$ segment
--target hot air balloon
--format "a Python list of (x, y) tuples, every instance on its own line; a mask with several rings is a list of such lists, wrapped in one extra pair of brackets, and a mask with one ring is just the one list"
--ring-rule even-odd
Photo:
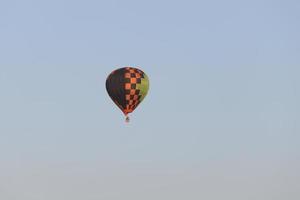
[(116, 70), (111, 73), (107, 78), (106, 83), (106, 89), (110, 97), (117, 106), (119, 107), (126, 117), (126, 122), (129, 122), (129, 118), (128, 114), (133, 112), (143, 100), (146, 96), (148, 92), (149, 88), (149, 80), (146, 74), (141, 70), (136, 68), (130, 67), (125, 67)]

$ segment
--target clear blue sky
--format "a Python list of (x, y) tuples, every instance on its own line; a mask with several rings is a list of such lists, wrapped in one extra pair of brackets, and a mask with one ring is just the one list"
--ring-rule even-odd
[[(1, 0), (0, 5), (0, 199), (11, 200), (83, 200), (145, 200), (162, 199), (217, 200), (222, 199), (235, 200), (248, 199), (267, 200), (300, 200), (300, 78), (300, 2), (296, 0), (208, 1), (138, 1), (54, 0), (48, 1), (26, 0)], [(131, 123), (126, 126), (123, 115), (107, 96), (104, 85), (107, 75), (116, 68), (130, 65), (138, 66), (148, 74), (151, 84), (149, 95), (132, 116)]]

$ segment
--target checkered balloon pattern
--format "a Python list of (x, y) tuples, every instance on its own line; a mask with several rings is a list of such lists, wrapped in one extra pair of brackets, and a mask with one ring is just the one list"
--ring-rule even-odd
[(149, 89), (149, 80), (147, 76), (144, 72), (139, 69), (131, 67), (124, 67), (126, 68), (121, 68), (112, 72), (108, 77), (106, 83), (106, 88), (109, 95), (118, 107), (122, 110), (125, 115), (134, 111), (143, 100), (147, 94)]

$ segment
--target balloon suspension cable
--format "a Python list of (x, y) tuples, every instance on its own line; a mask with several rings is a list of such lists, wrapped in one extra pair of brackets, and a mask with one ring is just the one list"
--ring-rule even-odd
[(130, 122), (130, 117), (126, 115), (126, 117), (125, 122), (128, 123)]

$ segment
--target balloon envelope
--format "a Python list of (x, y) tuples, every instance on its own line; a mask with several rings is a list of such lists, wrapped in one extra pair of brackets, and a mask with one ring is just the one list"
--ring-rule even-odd
[(146, 74), (141, 70), (136, 68), (130, 67), (126, 67), (115, 70), (107, 77), (106, 84), (106, 89), (109, 95), (114, 102), (122, 111), (126, 116), (130, 113), (134, 111), (147, 95), (149, 88), (149, 80)]

